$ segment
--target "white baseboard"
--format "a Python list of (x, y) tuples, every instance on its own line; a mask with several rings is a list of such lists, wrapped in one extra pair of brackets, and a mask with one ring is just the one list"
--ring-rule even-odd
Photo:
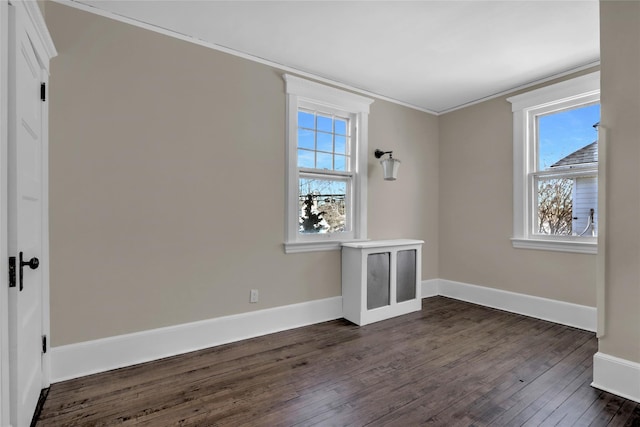
[(512, 292), (442, 279), (434, 279), (423, 282), (423, 296), (427, 296), (424, 292), (425, 285), (433, 294), (433, 288), (436, 288), (436, 295), (444, 296), (481, 305), (570, 326), (589, 331), (595, 332), (597, 327), (597, 315), (596, 308)]
[(51, 348), (51, 383), (57, 382), (189, 352), (289, 329), (341, 318), (342, 314), (342, 297), (333, 297), (325, 299), (262, 310), (129, 334)]
[(431, 279), (429, 280), (425, 280), (421, 282), (421, 297), (424, 298), (437, 296), (439, 295), (438, 286), (440, 279)]
[[(254, 337), (343, 317), (342, 296), (228, 316), (190, 323), (51, 348), (51, 382), (57, 382), (172, 356)], [(595, 308), (441, 279), (432, 279), (421, 282), (422, 297), (444, 296), (592, 331), (596, 331), (596, 312)]]
[(640, 363), (630, 361), (616, 357), (600, 352), (594, 354), (593, 369), (593, 379), (592, 386), (601, 390), (612, 393), (621, 397), (640, 403)]

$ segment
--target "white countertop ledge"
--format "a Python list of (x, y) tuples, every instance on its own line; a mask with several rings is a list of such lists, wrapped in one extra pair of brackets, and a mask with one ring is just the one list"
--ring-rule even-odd
[(362, 249), (380, 247), (402, 246), (413, 245), (420, 245), (424, 243), (424, 240), (404, 239), (394, 239), (390, 240), (373, 240), (353, 242), (347, 242), (342, 244), (343, 247)]

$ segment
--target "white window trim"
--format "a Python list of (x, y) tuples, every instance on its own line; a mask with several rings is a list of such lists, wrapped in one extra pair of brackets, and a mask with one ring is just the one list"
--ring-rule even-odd
[[(370, 104), (375, 100), (358, 95), (284, 73), (287, 95), (286, 110), (287, 123), (286, 132), (286, 176), (285, 237), (284, 248), (286, 253), (307, 252), (325, 250), (339, 250), (343, 242), (350, 241), (366, 240), (367, 220), (367, 163), (368, 137), (368, 117)], [(299, 226), (298, 193), (297, 142), (297, 117), (298, 107), (306, 102), (324, 106), (332, 109), (348, 112), (354, 115), (356, 133), (352, 142), (355, 146), (352, 160), (353, 188), (351, 212), (352, 220), (352, 232), (347, 236), (324, 234), (315, 236), (311, 239), (301, 237), (298, 231)]]
[(597, 238), (569, 236), (543, 236), (533, 233), (533, 207), (535, 203), (529, 177), (535, 170), (536, 154), (535, 138), (536, 126), (535, 117), (540, 114), (600, 100), (600, 71), (582, 76), (511, 97), (507, 99), (512, 105), (513, 119), (513, 153), (514, 157), (513, 184), (513, 236), (511, 240), (514, 248), (520, 248), (591, 254), (597, 254)]

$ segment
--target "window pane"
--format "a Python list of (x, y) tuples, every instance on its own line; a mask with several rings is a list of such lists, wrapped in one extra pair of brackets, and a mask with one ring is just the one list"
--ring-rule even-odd
[(335, 137), (335, 147), (334, 149), (336, 154), (346, 154), (346, 137), (337, 135)]
[(302, 111), (298, 111), (298, 127), (302, 127), (310, 129), (314, 129), (315, 127), (315, 119), (314, 114)]
[(298, 147), (300, 148), (315, 149), (314, 142), (315, 133), (311, 130), (302, 129), (298, 129)]
[[(596, 125), (600, 119), (600, 104), (592, 104), (549, 114), (537, 117), (538, 131), (538, 166), (540, 170), (568, 171), (577, 167), (598, 162), (597, 130)], [(537, 180), (537, 219), (535, 233), (547, 235), (574, 236), (597, 236), (597, 177), (579, 176), (572, 178), (541, 178)]]
[(316, 149), (320, 151), (333, 152), (333, 136), (332, 134), (317, 132), (317, 147)]
[(333, 132), (333, 121), (331, 117), (321, 115), (317, 115), (317, 130), (322, 131), (329, 132), (329, 133)]
[(299, 232), (303, 234), (316, 233), (326, 233), (343, 232), (347, 229), (346, 224), (346, 212), (345, 205), (347, 182), (335, 180), (301, 178), (299, 181), (299, 210), (300, 214), (299, 223), (300, 223)]
[(318, 169), (322, 169), (333, 170), (333, 156), (330, 154), (318, 152), (316, 154), (317, 159), (316, 168)]
[[(298, 167), (311, 168), (326, 170), (349, 171), (350, 167), (349, 155), (349, 136), (344, 134), (349, 133), (349, 120), (341, 118), (335, 119), (332, 115), (315, 113), (300, 109), (298, 113), (299, 120), (298, 125), (298, 148), (313, 151), (313, 156), (309, 153), (299, 153)], [(334, 158), (334, 153), (339, 156)]]
[(597, 140), (597, 132), (594, 125), (600, 121), (600, 104), (594, 104), (554, 113), (538, 117), (538, 171), (563, 166), (574, 166), (580, 164), (597, 162), (597, 143), (593, 145)]
[(315, 152), (306, 150), (298, 149), (298, 167), (307, 168), (315, 168)]
[(537, 222), (535, 232), (539, 234), (572, 236), (573, 196), (574, 179), (566, 178), (539, 178), (537, 184)]

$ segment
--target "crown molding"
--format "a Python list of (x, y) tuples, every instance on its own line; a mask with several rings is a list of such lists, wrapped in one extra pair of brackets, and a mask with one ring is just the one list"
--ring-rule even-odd
[(144, 22), (140, 21), (73, 0), (51, 0), (51, 1), (80, 10), (148, 30), (201, 46), (275, 68), (288, 73), (293, 73), (299, 76), (311, 79), (343, 89), (409, 108), (437, 116), (438, 112), (427, 109), (354, 86), (324, 77), (320, 75), (285, 65), (259, 57), (224, 46), (194, 38), (190, 36)]
[(165, 35), (208, 48), (275, 68), (288, 73), (292, 73), (343, 89), (371, 97), (432, 115), (438, 116), (462, 109), (487, 101), (514, 93), (524, 89), (591, 68), (599, 66), (600, 60), (595, 61), (537, 80), (484, 97), (443, 110), (437, 111), (422, 107), (347, 84), (306, 71), (275, 62), (227, 47), (195, 38), (181, 33), (140, 21), (73, 0), (51, 0), (51, 1), (114, 20)]

